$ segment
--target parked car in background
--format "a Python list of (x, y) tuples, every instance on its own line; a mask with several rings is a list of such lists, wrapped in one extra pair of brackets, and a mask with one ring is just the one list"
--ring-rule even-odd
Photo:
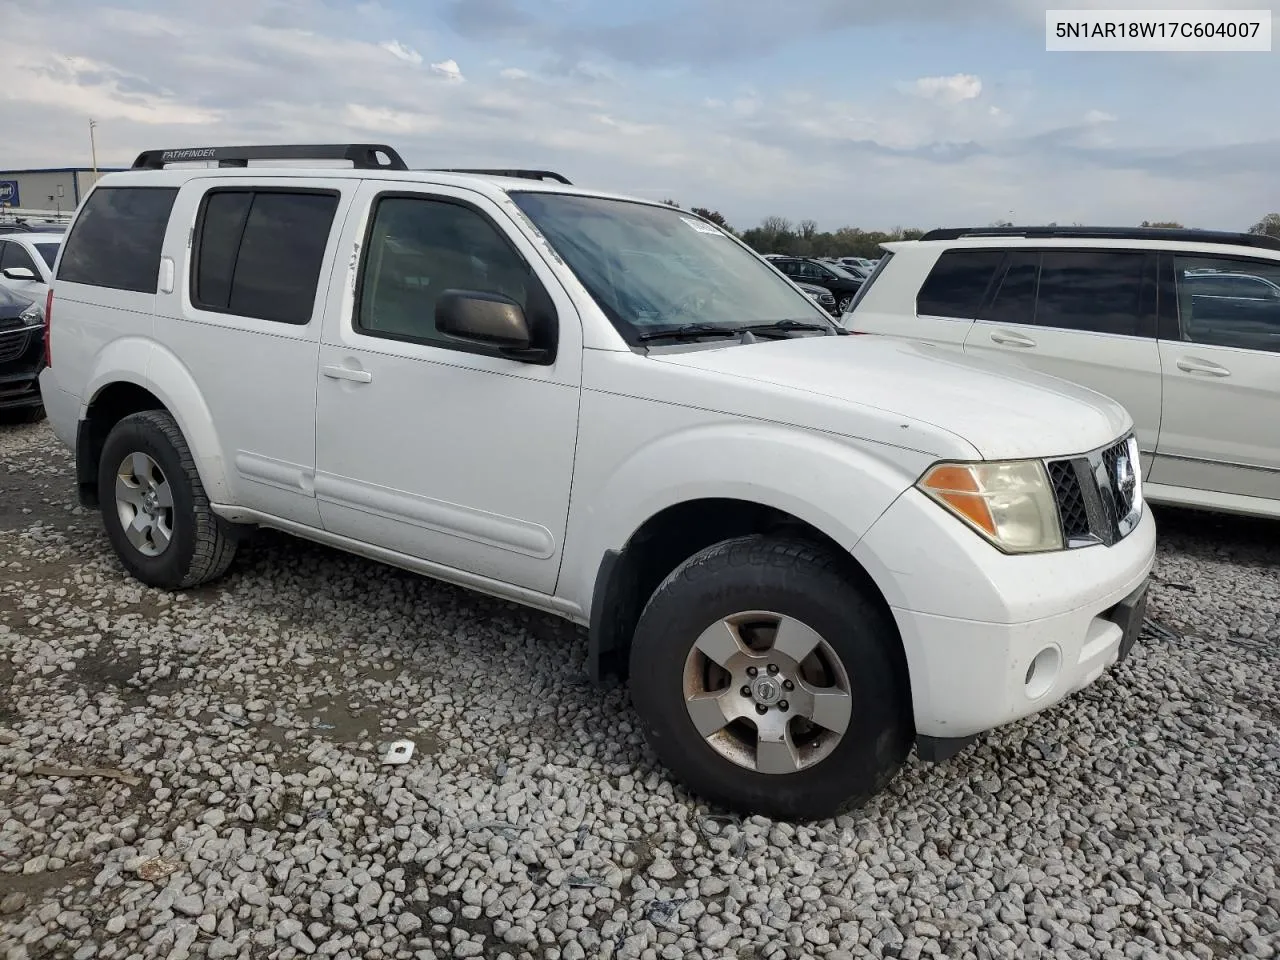
[(838, 314), (844, 313), (862, 285), (862, 279), (850, 273), (843, 268), (834, 264), (821, 262), (813, 258), (775, 257), (770, 259), (773, 265), (791, 279), (823, 287), (830, 291), (836, 300)]
[(42, 303), (47, 292), (53, 268), (62, 239), (62, 235), (49, 232), (13, 233), (0, 235), (0, 287), (19, 295)]
[(995, 228), (934, 231), (913, 242), (887, 243), (886, 262), (842, 321), (850, 330), (928, 342), (976, 357), (988, 358), (1058, 376), (1109, 395), (1125, 406), (1135, 419), (1146, 495), (1153, 502), (1280, 518), (1280, 240), (1264, 236), (1166, 228)]
[(803, 281), (793, 281), (807, 295), (835, 317), (840, 315), (838, 304), (833, 293), (825, 287)]
[[(1048, 377), (885, 340), (851, 336), (733, 235), (670, 206), (581, 188), (537, 171), (411, 171), (389, 146), (361, 144), (145, 151), (128, 172), (106, 174), (83, 200), (59, 257), (48, 312), (49, 363), (40, 380), (54, 433), (73, 453), (80, 502), (98, 509), (116, 557), (135, 579), (173, 591), (216, 580), (230, 567), (243, 529), (265, 525), (560, 616), (586, 627), (588, 671), (627, 679), (640, 726), (659, 759), (706, 801), (778, 818), (825, 818), (884, 789), (913, 745), (924, 760), (945, 759), (982, 732), (1038, 712), (1074, 694), (1128, 654), (1142, 624), (1156, 528), (1132, 476), (1132, 418), (1112, 400)], [(1076, 543), (1063, 536), (1080, 496), (1112, 505), (1090, 517), (1097, 540)], [(1084, 462), (1070, 490), (1048, 479)], [(164, 169), (194, 154), (218, 167)], [(356, 169), (307, 165), (346, 158)], [(290, 166), (245, 166), (255, 160), (293, 160)]]
[(42, 303), (0, 287), (0, 421), (33, 421), (43, 418), (44, 412), (38, 378), (44, 367), (44, 311)]

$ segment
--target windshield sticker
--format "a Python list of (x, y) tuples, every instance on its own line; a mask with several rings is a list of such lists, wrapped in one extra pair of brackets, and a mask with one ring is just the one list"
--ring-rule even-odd
[(714, 236), (721, 237), (725, 235), (718, 229), (707, 223), (688, 217), (681, 216), (681, 219), (697, 232)]

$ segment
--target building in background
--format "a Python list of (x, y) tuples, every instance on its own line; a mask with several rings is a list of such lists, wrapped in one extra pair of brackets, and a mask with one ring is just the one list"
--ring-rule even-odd
[(0, 171), (0, 208), (8, 207), (29, 211), (46, 211), (54, 213), (71, 213), (99, 177), (108, 172), (114, 172), (115, 168), (99, 168), (96, 172), (86, 168), (56, 168)]

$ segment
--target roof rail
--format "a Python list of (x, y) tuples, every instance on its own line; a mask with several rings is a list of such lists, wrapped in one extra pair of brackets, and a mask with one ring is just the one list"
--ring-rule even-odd
[(390, 170), (407, 171), (407, 165), (395, 150), (383, 144), (307, 144), (303, 145), (270, 145), (197, 147), (142, 151), (134, 161), (132, 169), (159, 170), (171, 163), (198, 161), (217, 162), (219, 167), (246, 167), (250, 160), (349, 160), (355, 169)]
[(1022, 237), (1030, 239), (1058, 238), (1071, 239), (1160, 240), (1243, 246), (1280, 251), (1280, 239), (1264, 235), (1184, 228), (1136, 227), (1012, 227), (946, 228), (932, 230), (919, 237), (923, 241), (992, 237)]
[(482, 169), (460, 168), (430, 168), (430, 172), (445, 172), (507, 177), (520, 179), (541, 180), (552, 180), (567, 185), (572, 185), (571, 181), (562, 175), (553, 171), (530, 169)]

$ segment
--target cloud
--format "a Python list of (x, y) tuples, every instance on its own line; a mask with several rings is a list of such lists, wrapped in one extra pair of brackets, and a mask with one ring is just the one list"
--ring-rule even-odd
[[(1116, 90), (1080, 94), (1070, 83), (1050, 86), (957, 58), (958, 73), (923, 76), (900, 87), (874, 78), (854, 91), (803, 85), (790, 76), (763, 81), (759, 66), (709, 79), (660, 77), (645, 61), (677, 63), (717, 24), (756, 51), (802, 40), (812, 21), (835, 33), (855, 14), (868, 22), (913, 12), (935, 24), (983, 16), (1019, 17), (1034, 44), (1037, 25), (1004, 0), (961, 5), (902, 0), (898, 5), (800, 0), (780, 18), (755, 0), (710, 0), (696, 0), (675, 26), (688, 35), (667, 52), (653, 53), (660, 17), (643, 12), (631, 51), (621, 33), (610, 33), (597, 5), (570, 3), (565, 27), (510, 0), (469, 0), (472, 29), (499, 38), (474, 45), (450, 36), (447, 49), (393, 5), (368, 5), (370, 19), (354, 18), (327, 0), (222, 0), (216, 8), (130, 0), (127, 12), (97, 0), (28, 0), (7, 10), (0, 42), (0, 129), (27, 131), (5, 142), (6, 164), (16, 167), (88, 163), (87, 118), (96, 118), (99, 163), (123, 166), (145, 148), (243, 142), (389, 142), (414, 166), (527, 166), (558, 170), (579, 184), (644, 196), (645, 185), (667, 184), (653, 194), (720, 210), (739, 227), (771, 214), (816, 219), (822, 227), (967, 224), (1002, 219), (1135, 223), (1154, 218), (1228, 228), (1245, 228), (1274, 201), (1273, 171), (1280, 163), (1280, 142), (1246, 136), (1261, 128), (1247, 112), (1183, 110), (1184, 124), (1130, 122), (1134, 110)], [(1218, 65), (1206, 92), (1236, 103), (1239, 67)], [(749, 55), (711, 39), (704, 64), (726, 63)], [(1127, 119), (1122, 125), (1089, 113), (1097, 102)], [(761, 33), (786, 19), (780, 40)], [(505, 4), (514, 11), (507, 20), (488, 22)], [(1144, 60), (1144, 71), (1173, 69)], [(457, 61), (471, 64), (465, 83)]]
[(448, 59), (443, 61), (431, 64), (430, 69), (437, 74), (444, 77), (451, 82), (461, 82), (464, 78), (456, 61), (452, 59)]
[(983, 88), (981, 80), (976, 76), (968, 74), (957, 74), (949, 76), (922, 77), (907, 85), (906, 89), (917, 96), (946, 103), (958, 103), (980, 97)]
[(1103, 124), (1116, 122), (1117, 118), (1112, 114), (1096, 109), (1094, 109), (1087, 112), (1084, 117), (1084, 122), (1088, 124)]
[(399, 59), (411, 64), (420, 65), (423, 61), (422, 55), (417, 51), (398, 42), (393, 40), (380, 44), (380, 47)]

